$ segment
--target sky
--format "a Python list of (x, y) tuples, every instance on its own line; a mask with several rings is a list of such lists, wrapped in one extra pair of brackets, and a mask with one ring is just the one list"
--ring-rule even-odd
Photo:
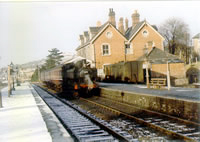
[(96, 26), (96, 22), (100, 20), (103, 25), (108, 19), (109, 7), (114, 9), (116, 16), (116, 23), (118, 23), (120, 17), (129, 18), (129, 27), (131, 24), (131, 15), (136, 9), (140, 15), (140, 20), (146, 19), (149, 23), (158, 27), (168, 19), (173, 17), (182, 19), (189, 27), (191, 36), (193, 37), (198, 33), (200, 33), (200, 19), (199, 15), (200, 11), (200, 1), (122, 1), (94, 1), (96, 2), (86, 1), (81, 2), (79, 1), (74, 2), (66, 1), (54, 2), (46, 0), (48, 1), (14, 2), (15, 1), (6, 2), (0, 2), (0, 67), (4, 67), (11, 63), (11, 61), (15, 64), (21, 64), (46, 58), (48, 51), (53, 48), (57, 48), (61, 51), (67, 53), (74, 53), (79, 44), (79, 35), (83, 33), (83, 31), (87, 31), (90, 26)]

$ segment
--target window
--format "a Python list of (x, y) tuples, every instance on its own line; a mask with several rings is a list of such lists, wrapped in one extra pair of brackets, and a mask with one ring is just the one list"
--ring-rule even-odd
[(154, 41), (148, 41), (146, 44), (147, 48), (150, 48), (155, 46), (155, 45)]
[(102, 54), (105, 55), (110, 55), (109, 50), (109, 45), (108, 44), (104, 44), (103, 46), (102, 44)]
[(142, 33), (144, 37), (147, 37), (149, 33), (148, 32), (147, 30), (144, 30)]
[(106, 34), (107, 39), (108, 38), (112, 38), (112, 34), (113, 36), (112, 32), (108, 31)]
[(146, 42), (148, 43), (148, 47), (152, 47), (153, 46), (153, 42), (151, 41)]
[(125, 44), (125, 50), (126, 54), (130, 54), (131, 52), (130, 44)]

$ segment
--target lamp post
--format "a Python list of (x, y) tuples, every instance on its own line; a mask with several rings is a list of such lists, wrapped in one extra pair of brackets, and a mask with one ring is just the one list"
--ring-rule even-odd
[(8, 97), (10, 97), (11, 93), (11, 75), (10, 70), (11, 72), (10, 65), (8, 65), (8, 73), (7, 71), (8, 75)]
[(148, 49), (145, 45), (144, 49), (145, 61), (146, 75), (146, 83), (148, 89), (149, 87), (149, 79), (148, 66), (148, 58), (147, 60), (148, 56)]
[(12, 77), (12, 83), (13, 85), (12, 88), (13, 86), (12, 90), (15, 90), (14, 82), (15, 84), (14, 79), (14, 64), (11, 62), (10, 66), (11, 68), (10, 72)]

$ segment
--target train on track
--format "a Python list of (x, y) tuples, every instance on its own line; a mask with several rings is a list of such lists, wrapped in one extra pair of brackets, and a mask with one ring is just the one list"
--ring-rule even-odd
[(97, 71), (95, 68), (91, 68), (89, 62), (85, 59), (80, 58), (76, 58), (76, 59), (61, 65), (59, 65), (51, 69), (43, 71), (40, 74), (40, 80), (49, 88), (50, 88), (54, 90), (64, 97), (74, 97), (76, 98), (81, 96), (82, 97), (88, 97), (92, 95), (93, 94), (97, 94), (99, 89), (97, 83), (96, 84), (95, 80), (97, 77)]

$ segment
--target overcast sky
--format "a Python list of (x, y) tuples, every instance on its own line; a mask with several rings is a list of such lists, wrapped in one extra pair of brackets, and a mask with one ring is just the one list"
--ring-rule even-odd
[(135, 9), (139, 11), (141, 21), (145, 19), (151, 24), (160, 25), (167, 19), (171, 17), (176, 17), (180, 18), (189, 25), (190, 32), (192, 37), (198, 33), (200, 33), (200, 19), (199, 15), (200, 11), (200, 1), (144, 1), (108, 2), (104, 1), (88, 2), (52, 2), (0, 2), (0, 67), (9, 65), (11, 61), (15, 64), (20, 64), (44, 58), (48, 55), (48, 49), (57, 48), (63, 52), (75, 52), (75, 50), (79, 44), (79, 34), (81, 34), (88, 29), (89, 26), (95, 26), (97, 21), (100, 20), (102, 24), (108, 20), (108, 14), (109, 8), (113, 8), (116, 14), (116, 22), (118, 23), (119, 17), (127, 17), (129, 20), (129, 25), (131, 25), (131, 15)]

